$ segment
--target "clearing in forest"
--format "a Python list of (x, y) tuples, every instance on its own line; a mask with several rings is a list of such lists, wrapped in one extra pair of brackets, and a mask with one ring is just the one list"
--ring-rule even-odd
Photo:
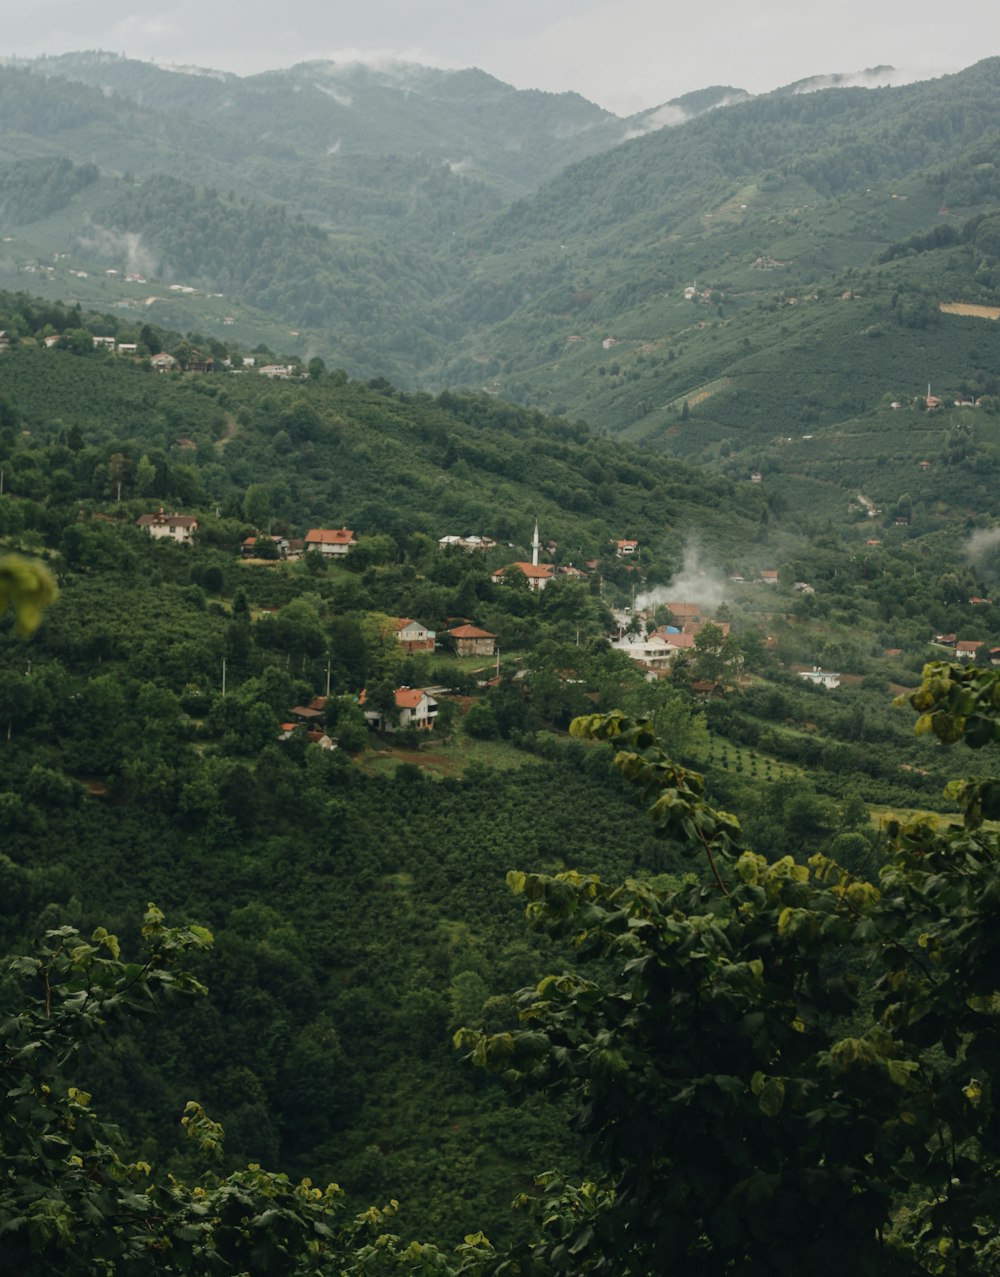
[(994, 307), (963, 303), (939, 303), (939, 310), (945, 313), (962, 315), (994, 320), (1000, 319), (1000, 307)]

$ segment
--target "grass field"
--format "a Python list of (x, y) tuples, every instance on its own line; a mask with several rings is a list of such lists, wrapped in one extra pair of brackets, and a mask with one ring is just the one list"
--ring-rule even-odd
[(513, 770), (532, 763), (540, 764), (542, 760), (503, 741), (482, 741), (463, 736), (458, 736), (447, 744), (432, 741), (418, 750), (388, 746), (379, 750), (369, 750), (360, 756), (358, 766), (369, 775), (387, 774), (391, 776), (402, 763), (411, 764), (432, 775), (443, 777), (461, 775), (471, 763), (502, 771)]

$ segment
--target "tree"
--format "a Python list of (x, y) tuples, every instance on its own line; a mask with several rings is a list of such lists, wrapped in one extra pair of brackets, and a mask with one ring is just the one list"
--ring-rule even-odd
[(272, 510), (270, 497), (265, 485), (258, 483), (252, 483), (247, 489), (244, 499), (243, 506), (246, 519), (256, 528), (263, 532), (269, 532), (272, 515)]
[[(892, 826), (879, 888), (818, 853), (802, 864), (785, 855), (772, 862), (745, 846), (739, 821), (707, 802), (702, 777), (670, 762), (647, 723), (615, 713), (576, 720), (574, 734), (614, 742), (618, 769), (645, 797), (656, 828), (706, 863), (705, 882), (607, 884), (589, 874), (509, 874), (510, 886), (528, 900), (528, 917), (554, 937), (571, 937), (580, 965), (520, 993), (522, 1030), (491, 1034), (461, 1029), (457, 1037), (477, 1063), (502, 1070), (524, 1087), (574, 1099), (577, 1125), (589, 1139), (594, 1177), (579, 1186), (544, 1176), (539, 1230), (527, 1271), (615, 1274), (818, 1274), (988, 1274), (1000, 1260), (997, 1219), (999, 1036), (996, 1028), (1000, 962), (1000, 835), (983, 823), (1000, 817), (1000, 781), (964, 781), (949, 788), (964, 808), (963, 824), (943, 830), (928, 822)], [(916, 730), (979, 747), (998, 738), (1000, 674), (931, 664), (910, 702), (921, 714)]]
[(137, 465), (134, 484), (136, 494), (140, 496), (150, 495), (154, 491), (157, 475), (157, 469), (146, 454), (142, 454)]
[[(154, 1002), (204, 993), (204, 987), (178, 964), (187, 956), (210, 948), (212, 936), (204, 927), (168, 928), (160, 911), (149, 905), (142, 923), (143, 956), (125, 961), (118, 938), (99, 926), (88, 939), (70, 926), (48, 931), (38, 953), (11, 961), (0, 1022), (0, 1069), (6, 1100), (0, 1111), (0, 1228), (5, 1266), (12, 1272), (88, 1277), (96, 1273), (181, 1275), (206, 1272), (206, 1263), (223, 1271), (295, 1277), (336, 1271), (348, 1274), (449, 1273), (456, 1271), (434, 1247), (403, 1243), (382, 1229), (394, 1213), (395, 1203), (344, 1219), (337, 1184), (320, 1189), (304, 1178), (299, 1184), (255, 1165), (221, 1176), (212, 1168), (221, 1156), (224, 1133), (195, 1100), (187, 1103), (181, 1121), (203, 1167), (195, 1184), (155, 1174), (151, 1164), (121, 1156), (119, 1135), (93, 1108), (91, 1095), (69, 1080), (82, 1044), (125, 1016), (150, 1009)], [(319, 1062), (328, 1063), (337, 1043), (322, 1018), (296, 1041), (285, 1064), (289, 1082)], [(461, 1267), (472, 1275), (491, 1251), (478, 1235), (461, 1247)]]

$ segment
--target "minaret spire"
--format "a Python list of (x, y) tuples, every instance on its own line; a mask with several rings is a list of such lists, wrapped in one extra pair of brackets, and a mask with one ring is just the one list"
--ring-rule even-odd
[(536, 516), (532, 546), (532, 566), (538, 566), (539, 558), (540, 544), (538, 522)]

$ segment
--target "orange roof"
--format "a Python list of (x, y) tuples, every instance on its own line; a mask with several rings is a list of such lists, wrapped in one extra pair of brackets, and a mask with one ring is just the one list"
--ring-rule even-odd
[(395, 695), (395, 701), (398, 708), (403, 709), (416, 709), (419, 705), (421, 700), (425, 694), (422, 688), (401, 688), (396, 690)]
[(333, 544), (348, 544), (354, 540), (354, 532), (343, 527), (342, 529), (313, 529), (308, 532), (305, 539), (306, 543)]
[(498, 636), (490, 632), (478, 628), (469, 624), (465, 624), (452, 629), (447, 632), (449, 636), (457, 638), (477, 639), (481, 638), (486, 639), (494, 639)]
[(502, 572), (517, 568), (529, 579), (551, 579), (553, 572), (553, 566), (549, 564), (540, 564), (536, 565), (528, 562), (515, 562), (500, 570)]

